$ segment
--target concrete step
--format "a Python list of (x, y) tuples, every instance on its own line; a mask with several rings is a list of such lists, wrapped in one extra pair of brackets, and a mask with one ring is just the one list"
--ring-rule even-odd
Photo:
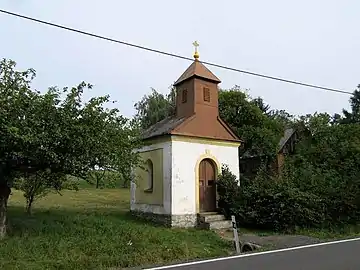
[(223, 220), (221, 221), (216, 221), (201, 223), (199, 224), (200, 228), (213, 230), (224, 229), (228, 229), (232, 227), (232, 222), (229, 220)]
[(199, 221), (202, 222), (206, 222), (221, 221), (226, 220), (225, 216), (220, 214), (200, 214)]

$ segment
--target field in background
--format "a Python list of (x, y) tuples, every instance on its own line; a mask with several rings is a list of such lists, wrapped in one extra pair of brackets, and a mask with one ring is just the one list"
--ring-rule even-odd
[[(125, 186), (125, 187), (129, 187), (130, 183), (125, 183), (125, 181), (121, 175), (117, 173), (106, 171), (104, 175), (102, 177), (100, 182), (100, 188), (104, 188), (108, 189), (115, 188), (123, 188), (125, 184)], [(95, 188), (95, 182), (94, 178), (89, 175), (87, 177), (88, 182), (84, 179), (79, 178), (72, 176), (68, 175), (68, 179), (74, 181), (79, 184), (79, 188), (83, 189), (86, 188)], [(88, 183), (90, 182), (94, 183), (92, 184)]]
[(8, 215), (11, 228), (9, 237), (4, 241), (0, 243), (0, 269), (106, 269), (110, 267), (129, 267), (133, 266), (164, 263), (173, 261), (227, 255), (232, 247), (213, 232), (196, 230), (170, 229), (134, 220), (127, 213), (129, 206), (129, 189), (98, 189), (91, 188), (78, 191), (64, 191), (62, 196), (55, 194), (51, 194), (35, 202), (32, 216), (27, 216), (24, 212), (24, 199), (21, 192), (14, 191), (10, 198)]

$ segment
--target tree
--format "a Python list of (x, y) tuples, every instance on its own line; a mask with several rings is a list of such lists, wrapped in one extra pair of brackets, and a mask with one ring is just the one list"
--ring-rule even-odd
[(0, 201), (0, 236), (4, 236), (6, 232), (6, 219), (7, 203), (13, 181), (20, 176), (28, 180), (42, 172), (47, 172), (52, 175), (72, 175), (84, 178), (88, 172), (96, 166), (128, 170), (127, 165), (136, 163), (138, 159), (137, 155), (133, 150), (139, 141), (137, 128), (133, 127), (133, 123), (119, 114), (118, 109), (108, 109), (104, 107), (109, 101), (109, 96), (91, 98), (88, 102), (83, 103), (82, 96), (84, 91), (93, 87), (89, 84), (82, 82), (77, 87), (59, 89), (55, 87), (50, 88), (43, 94), (31, 89), (31, 82), (35, 75), (35, 71), (31, 69), (24, 71), (16, 71), (16, 62), (4, 59), (0, 63)]
[(288, 128), (294, 126), (295, 122), (295, 117), (284, 110), (280, 110), (274, 109), (276, 110), (271, 110), (268, 114), (268, 116), (281, 124), (284, 128)]
[(128, 183), (125, 183), (125, 182), (122, 175), (125, 173), (120, 173), (115, 170), (109, 170), (97, 169), (89, 172), (88, 176), (85, 179), (86, 182), (93, 186), (97, 189), (102, 188), (111, 188), (128, 187)]
[(152, 88), (152, 91), (150, 95), (145, 95), (139, 102), (135, 103), (134, 108), (135, 106), (136, 112), (135, 119), (139, 121), (142, 129), (146, 129), (152, 125), (164, 119), (169, 116), (171, 116), (175, 114), (176, 99), (176, 95), (175, 88), (172, 86), (168, 95), (164, 95), (158, 92)]
[(65, 189), (78, 190), (78, 186), (77, 183), (70, 180), (64, 175), (60, 173), (58, 174), (51, 173), (48, 171), (40, 171), (35, 174), (32, 174), (26, 177), (21, 177), (15, 180), (14, 184), (14, 188), (23, 191), (23, 194), (26, 200), (26, 212), (31, 215), (32, 211), (32, 207), (34, 202), (38, 199), (44, 197), (51, 192), (56, 192), (60, 194), (61, 190)]
[[(343, 118), (349, 122), (337, 120), (344, 120), (336, 113), (333, 117), (327, 113), (318, 113), (305, 115), (295, 121), (291, 120), (302, 134), (293, 154), (285, 157), (285, 166), (280, 175), (270, 176), (266, 175), (259, 181), (248, 181), (242, 184), (240, 189), (235, 188), (234, 177), (223, 170), (224, 177), (219, 177), (219, 207), (228, 215), (236, 215), (238, 220), (243, 226), (260, 227), (264, 229), (294, 229), (298, 227), (317, 227), (321, 226), (334, 228), (339, 225), (358, 224), (360, 217), (360, 127), (356, 119), (356, 98), (351, 99), (352, 113)], [(234, 95), (229, 100), (235, 99)], [(288, 119), (286, 113), (284, 118)], [(237, 119), (236, 114), (233, 119)], [(273, 181), (264, 181), (268, 179)]]
[(257, 97), (250, 101), (250, 102), (258, 107), (259, 107), (259, 108), (263, 113), (267, 115), (269, 113), (270, 107), (267, 103), (266, 105), (264, 101), (261, 97)]
[(286, 160), (286, 170), (287, 178), (295, 185), (303, 191), (310, 192), (321, 197), (327, 205), (327, 215), (331, 222), (358, 222), (360, 214), (360, 169), (360, 125), (356, 123), (340, 123), (334, 122), (334, 118), (326, 113), (316, 113), (313, 115), (308, 115), (301, 117), (301, 121), (305, 127), (309, 130), (311, 135), (301, 139), (296, 148), (296, 154)]
[(259, 97), (255, 102), (244, 92), (237, 86), (229, 90), (219, 90), (219, 111), (220, 115), (225, 121), (231, 125), (239, 137), (246, 142), (245, 143), (241, 153), (249, 151), (255, 155), (273, 156), (276, 152), (279, 141), (283, 134), (283, 126), (277, 121), (265, 114), (263, 110), (259, 108)]
[(265, 115), (274, 120), (283, 126), (283, 128), (288, 128), (294, 125), (295, 119), (294, 120), (295, 117), (284, 110), (275, 109), (271, 109), (270, 105), (265, 103), (265, 101), (260, 97), (259, 97), (252, 99), (249, 97), (247, 98), (250, 98), (250, 103), (256, 105), (263, 113)]
[(95, 185), (96, 190), (97, 189), (104, 185), (104, 177), (106, 173), (106, 170), (102, 170), (96, 169), (91, 171), (90, 171), (88, 176), (86, 179), (90, 184)]
[(302, 116), (299, 117), (299, 119), (298, 123), (302, 123), (305, 128), (307, 128), (312, 135), (315, 135), (324, 129), (332, 125), (333, 121), (333, 118), (327, 113), (321, 113), (315, 112), (313, 115), (309, 114)]
[(360, 83), (357, 87), (357, 89), (353, 92), (353, 96), (350, 98), (350, 102), (351, 110), (350, 112), (344, 109), (343, 110), (343, 114), (344, 116), (342, 120), (340, 121), (343, 123), (360, 123)]

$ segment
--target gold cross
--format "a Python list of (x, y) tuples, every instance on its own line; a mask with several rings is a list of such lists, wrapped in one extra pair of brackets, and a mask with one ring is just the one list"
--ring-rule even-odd
[(192, 43), (195, 48), (194, 58), (197, 59), (199, 58), (198, 47), (199, 47), (199, 43), (196, 41), (195, 41)]

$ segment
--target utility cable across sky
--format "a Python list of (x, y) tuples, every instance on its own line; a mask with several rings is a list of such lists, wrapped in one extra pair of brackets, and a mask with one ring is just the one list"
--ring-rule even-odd
[[(88, 32), (49, 22), (26, 16), (8, 11), (0, 9), (0, 13), (1, 13), (17, 17), (23, 19), (46, 25), (77, 33), (80, 34), (104, 40), (111, 42), (116, 43), (135, 48), (151, 52), (176, 58), (189, 61), (193, 61), (193, 58), (183, 56), (176, 54), (163, 51), (135, 44), (130, 43), (123, 41), (111, 38)], [(285, 83), (293, 84), (311, 88), (320, 89), (320, 90), (333, 92), (350, 95), (354, 93), (338, 89), (325, 87), (292, 80), (282, 78), (253, 72), (230, 67), (214, 63), (209, 62), (201, 61), (203, 64), (223, 69), (232, 71), (263, 78), (277, 81)]]

